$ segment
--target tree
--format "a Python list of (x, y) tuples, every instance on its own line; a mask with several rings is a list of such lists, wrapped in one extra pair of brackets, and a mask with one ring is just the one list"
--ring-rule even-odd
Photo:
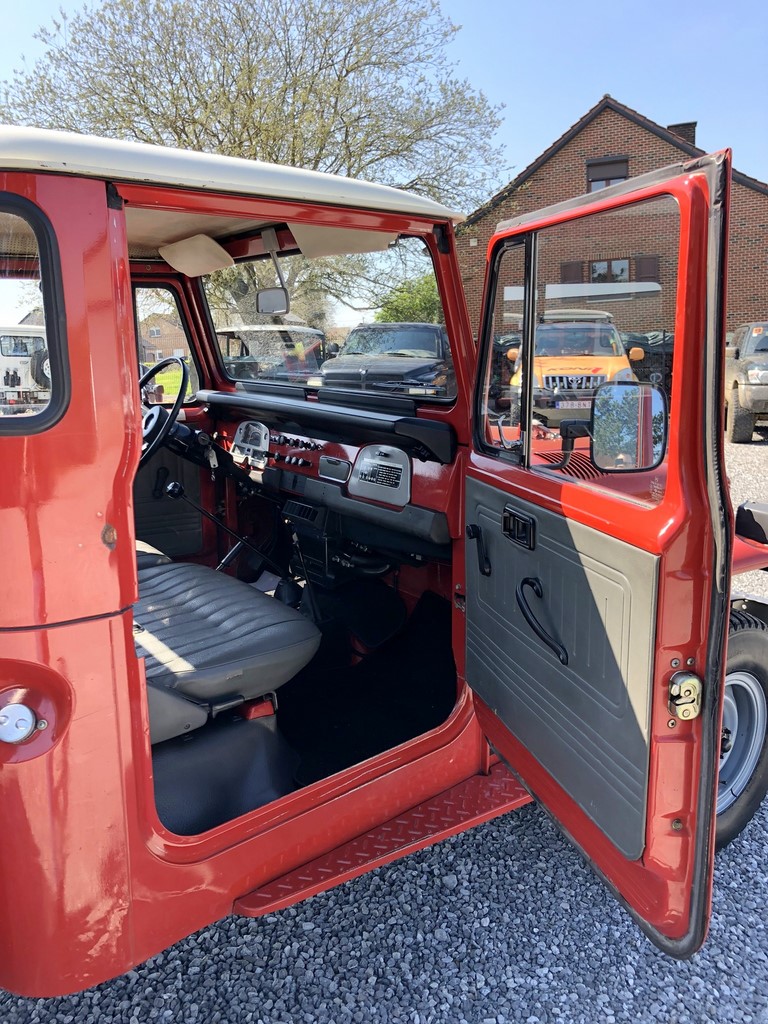
[(375, 316), (377, 322), (443, 323), (443, 311), (437, 288), (436, 281), (433, 273), (428, 273), (420, 277), (403, 283), (386, 296)]
[(441, 14), (438, 0), (207, 0), (204, 5), (183, 0), (104, 0), (40, 29), (35, 37), (45, 45), (44, 55), (30, 68), (17, 69), (0, 87), (0, 115), (6, 122), (54, 128), (260, 159), (369, 179), (406, 188), (460, 206), (476, 206), (497, 185), (503, 162), (491, 140), (500, 122), (499, 110), (452, 72), (446, 48), (459, 29)]

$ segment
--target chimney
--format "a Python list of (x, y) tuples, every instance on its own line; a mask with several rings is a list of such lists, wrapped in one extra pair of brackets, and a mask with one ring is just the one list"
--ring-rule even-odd
[(696, 147), (696, 132), (697, 122), (686, 122), (684, 123), (673, 124), (667, 126), (668, 131), (672, 132), (692, 146)]

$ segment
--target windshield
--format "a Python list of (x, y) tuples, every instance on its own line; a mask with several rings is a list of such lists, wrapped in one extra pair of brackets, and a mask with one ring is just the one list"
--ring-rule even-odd
[(744, 347), (744, 355), (759, 353), (768, 353), (768, 323), (762, 323), (758, 324), (753, 324), (750, 329)]
[(342, 355), (393, 354), (427, 356), (438, 357), (441, 353), (439, 328), (416, 325), (395, 325), (375, 324), (356, 328), (351, 331), (341, 353)]
[(287, 380), (303, 383), (308, 376), (319, 371), (325, 352), (325, 337), (322, 331), (299, 327), (287, 327), (259, 325), (246, 325), (240, 328), (222, 330), (217, 336), (226, 372), (235, 379)]
[(536, 330), (535, 341), (535, 354), (542, 357), (559, 356), (620, 356), (623, 350), (619, 334), (613, 325), (593, 322), (569, 322), (538, 325)]
[[(347, 251), (312, 258), (294, 250), (276, 256), (290, 301), (288, 314), (259, 313), (259, 291), (281, 284), (269, 255), (241, 261), (202, 278), (225, 373), (233, 380), (302, 386), (307, 390), (323, 388), (407, 395), (429, 401), (456, 397), (456, 384), (443, 321), (443, 311), (430, 252), (422, 239), (361, 232), (362, 243), (375, 251), (356, 252), (355, 232), (349, 231)], [(389, 361), (377, 357), (386, 354), (397, 357)]]

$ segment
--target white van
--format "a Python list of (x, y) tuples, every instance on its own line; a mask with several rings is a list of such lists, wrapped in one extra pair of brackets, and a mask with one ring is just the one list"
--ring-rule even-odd
[(0, 404), (6, 412), (24, 412), (48, 402), (50, 397), (50, 366), (44, 327), (29, 325), (0, 326)]

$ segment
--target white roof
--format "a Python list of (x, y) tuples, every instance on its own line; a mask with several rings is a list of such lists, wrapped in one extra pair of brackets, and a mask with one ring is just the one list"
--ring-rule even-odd
[(313, 202), (408, 214), (436, 220), (462, 221), (465, 216), (427, 198), (391, 187), (355, 179), (264, 162), (57, 131), (11, 126), (0, 126), (0, 168), (77, 175), (117, 181), (164, 185), (258, 197)]

